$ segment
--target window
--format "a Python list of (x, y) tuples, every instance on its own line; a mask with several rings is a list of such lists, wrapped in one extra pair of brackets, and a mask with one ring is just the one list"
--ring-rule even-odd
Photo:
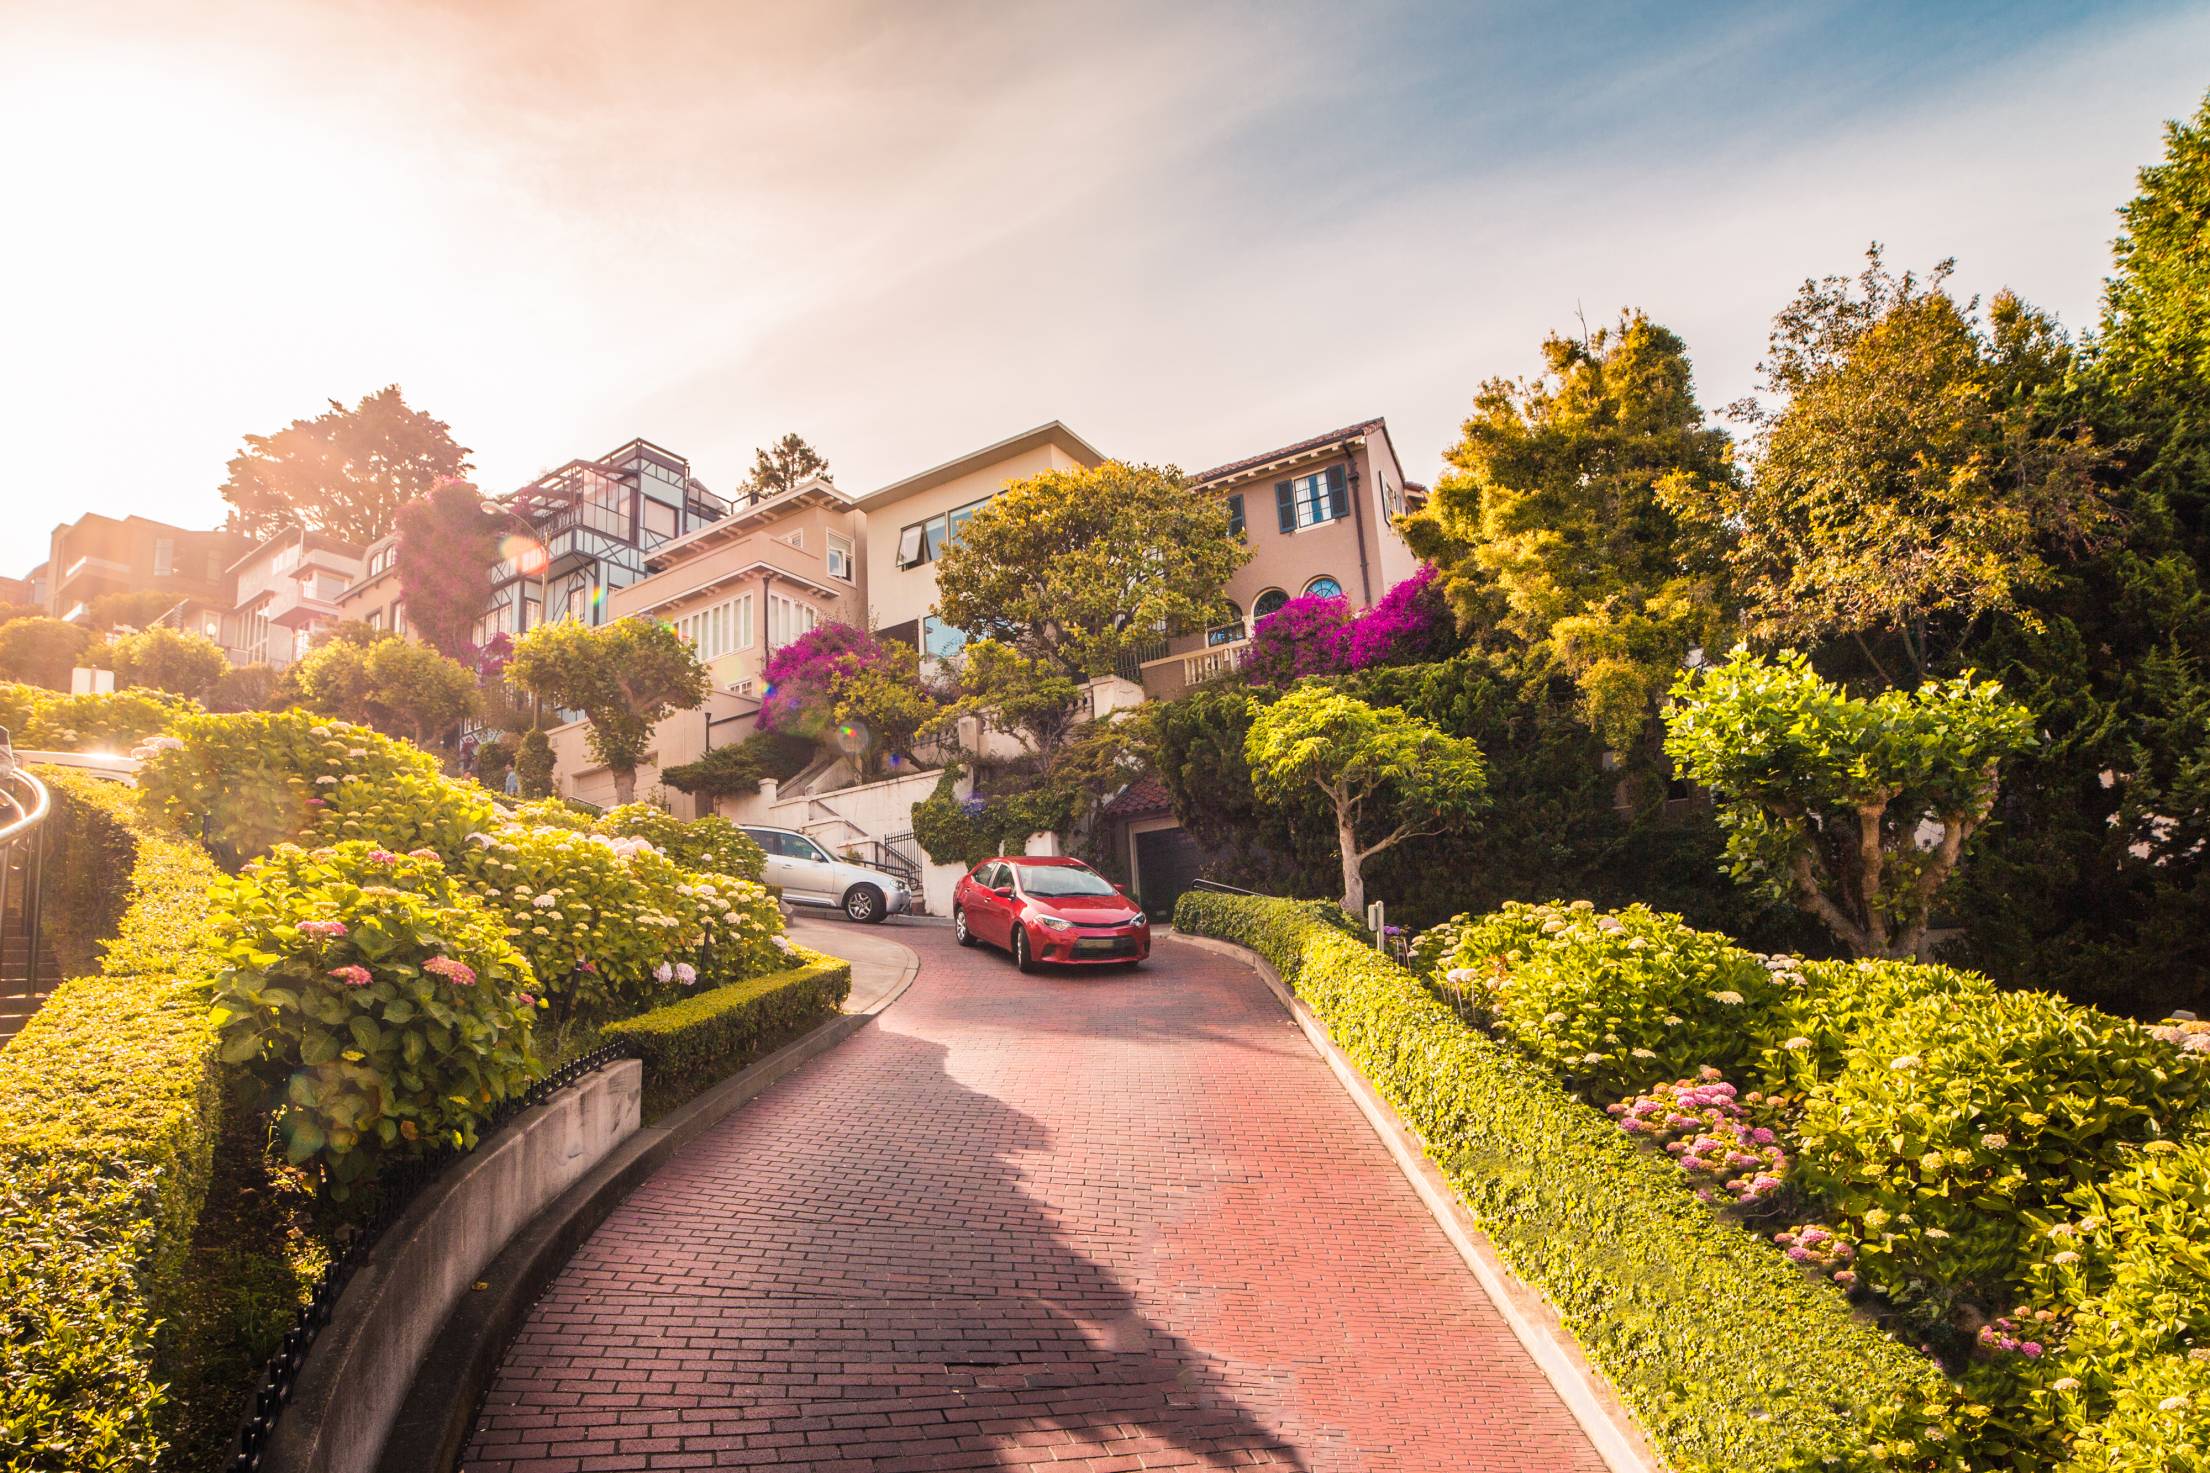
[(380, 610), (372, 610), (367, 616), (365, 622), (367, 628), (373, 632), (381, 632), (384, 611)]
[(174, 574), (174, 540), (169, 538), (158, 538), (154, 543), (152, 572), (155, 577), (168, 577)]
[(1343, 591), (1339, 581), (1329, 575), (1320, 575), (1309, 582), (1304, 591), (1307, 596), (1334, 598), (1343, 598)]
[(776, 540), (795, 549), (803, 550), (804, 546), (803, 528), (796, 528), (786, 534), (779, 535)]
[(1254, 622), (1272, 615), (1285, 605), (1289, 597), (1282, 589), (1269, 589), (1262, 592), (1253, 603), (1252, 610)]
[(988, 498), (984, 498), (903, 528), (901, 532), (897, 561), (901, 569), (936, 560), (945, 548), (955, 541), (966, 523)]
[(955, 657), (968, 641), (967, 632), (932, 615), (923, 618), (922, 627), (921, 652), (924, 658), (947, 660)]
[(1275, 484), (1280, 531), (1287, 533), (1345, 517), (1350, 513), (1344, 466), (1336, 465), (1316, 473)]
[(523, 631), (537, 627), (543, 622), (541, 603), (535, 595), (525, 593), (522, 606), (523, 610), (521, 627)]
[(848, 582), (853, 580), (853, 543), (848, 539), (830, 533), (827, 540), (826, 564), (829, 575)]
[(649, 541), (665, 540), (676, 535), (678, 523), (678, 514), (675, 508), (647, 497), (642, 501), (644, 528)]
[(1246, 534), (1246, 527), (1244, 497), (1240, 492), (1227, 497), (1226, 502), (1229, 530), (1231, 535), (1242, 539)]
[(1209, 647), (1237, 643), (1244, 639), (1246, 633), (1240, 610), (1231, 602), (1229, 606), (1233, 616), (1228, 622), (1214, 626), (1207, 631), (1206, 643)]
[(752, 596), (744, 594), (680, 616), (673, 622), (677, 633), (689, 643), (700, 660), (710, 660), (734, 651), (749, 648), (752, 643)]
[(767, 601), (767, 646), (770, 651), (776, 650), (816, 627), (819, 615), (811, 605), (784, 595), (770, 594)]

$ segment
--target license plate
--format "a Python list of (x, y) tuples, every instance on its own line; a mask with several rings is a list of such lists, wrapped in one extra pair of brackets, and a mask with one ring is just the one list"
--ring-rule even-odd
[(1117, 938), (1081, 938), (1076, 941), (1075, 948), (1077, 954), (1108, 954), (1121, 948), (1125, 943)]

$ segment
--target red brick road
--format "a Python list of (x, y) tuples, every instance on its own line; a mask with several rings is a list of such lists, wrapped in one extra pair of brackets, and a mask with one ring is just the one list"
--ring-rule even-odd
[(997, 952), (961, 952), (941, 926), (890, 926), (923, 960), (915, 985), (867, 1028), (755, 1099), (655, 1176), (610, 1218), (550, 1289), (502, 1367), (469, 1446), (469, 1473), (764, 1467), (872, 1472), (1045, 1466), (1062, 1470), (1276, 1466), (1317, 1470), (1524, 1470), (1599, 1473), (1603, 1465), (1324, 1065), (1258, 979), (1238, 963), (1167, 941), (1142, 972), (1024, 978)]

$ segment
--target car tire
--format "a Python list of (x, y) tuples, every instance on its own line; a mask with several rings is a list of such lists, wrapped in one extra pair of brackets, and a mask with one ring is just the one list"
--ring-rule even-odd
[(961, 947), (972, 947), (978, 944), (979, 938), (970, 930), (966, 913), (963, 907), (954, 907), (953, 918), (955, 939)]
[(877, 925), (885, 918), (886, 908), (883, 893), (872, 885), (858, 884), (846, 891), (841, 904), (844, 914), (852, 921)]
[(1024, 973), (1033, 973), (1039, 970), (1024, 928), (1017, 920), (1012, 930), (1012, 956), (1017, 969)]

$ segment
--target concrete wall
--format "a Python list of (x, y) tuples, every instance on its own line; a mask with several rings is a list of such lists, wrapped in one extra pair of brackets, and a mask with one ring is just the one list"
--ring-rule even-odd
[[(661, 770), (698, 760), (710, 746), (726, 746), (742, 740), (752, 730), (749, 718), (759, 710), (757, 700), (714, 689), (701, 707), (674, 713), (656, 726), (653, 738), (636, 771), (635, 798), (651, 801), (662, 795)], [(613, 774), (590, 754), (587, 722), (578, 720), (551, 728), (547, 733), (554, 755), (555, 791), (563, 796), (607, 807), (616, 803)], [(700, 817), (705, 810), (687, 795), (670, 789), (663, 793), (668, 806), (678, 817)]]
[(440, 1175), (377, 1242), (340, 1296), (333, 1317), (311, 1348), (288, 1410), (263, 1456), (262, 1473), (372, 1473), (423, 1356), (458, 1301), (514, 1235), (639, 1128), (643, 1066), (633, 1059), (604, 1067), (511, 1122)]

